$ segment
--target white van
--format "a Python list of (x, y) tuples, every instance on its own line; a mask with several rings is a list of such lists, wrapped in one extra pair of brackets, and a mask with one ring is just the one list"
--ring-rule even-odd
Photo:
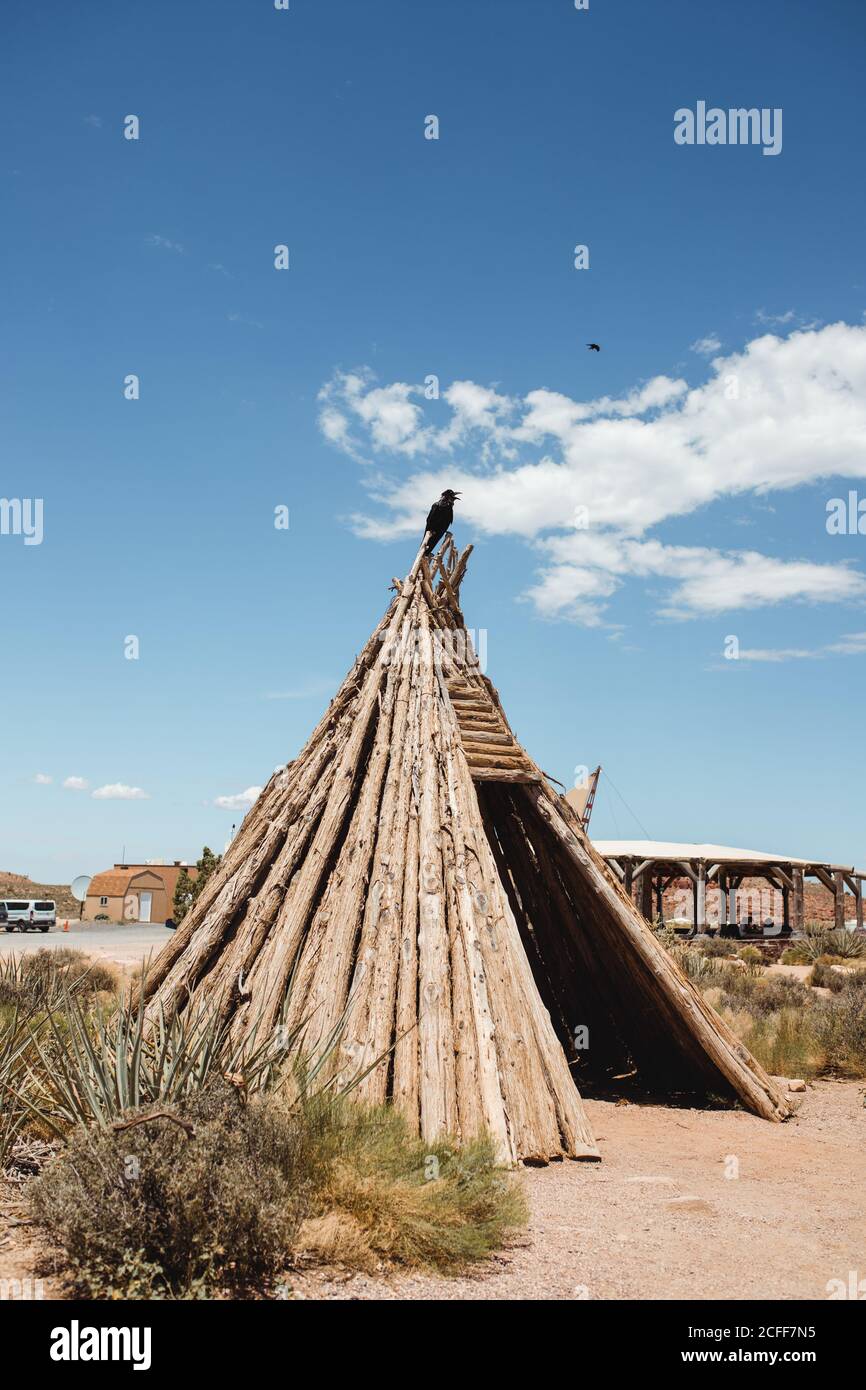
[(5, 900), (7, 916), (4, 926), (7, 933), (16, 930), (23, 932), (30, 930), (38, 930), (44, 933), (56, 924), (56, 903), (52, 900)]

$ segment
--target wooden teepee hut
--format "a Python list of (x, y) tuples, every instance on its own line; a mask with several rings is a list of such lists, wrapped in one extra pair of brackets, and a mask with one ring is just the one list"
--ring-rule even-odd
[(302, 752), (269, 780), (193, 909), (156, 961), (145, 987), (150, 1017), (205, 1003), (229, 1021), (238, 1038), (305, 1020), (311, 1045), (340, 1025), (340, 1058), (357, 1076), (379, 1058), (358, 1089), (368, 1101), (393, 1100), (422, 1135), (493, 1133), (503, 1159), (598, 1158), (576, 1081), (599, 1081), (630, 1069), (659, 1094), (727, 1097), (772, 1120), (789, 1114), (783, 1095), (675, 965), (588, 840), (574, 812), (516, 741), (493, 684), (480, 671), (458, 602), (471, 546), (459, 556), (448, 536), (432, 562), (421, 552)]

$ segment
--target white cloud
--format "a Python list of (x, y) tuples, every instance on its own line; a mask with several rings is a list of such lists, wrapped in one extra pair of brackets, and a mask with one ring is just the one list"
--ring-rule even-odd
[(34, 782), (38, 785), (50, 785), (53, 781), (53, 776), (39, 772), (37, 772), (34, 777)]
[(759, 308), (755, 314), (755, 322), (765, 325), (784, 326), (794, 323), (798, 317), (795, 311), (792, 309), (780, 314), (769, 314), (763, 308)]
[(94, 790), (91, 795), (93, 799), (116, 800), (141, 800), (150, 799), (148, 794), (141, 788), (120, 783), (108, 784)]
[[(657, 611), (677, 617), (790, 601), (833, 602), (866, 600), (866, 578), (844, 560), (834, 564), (764, 555), (756, 550), (669, 546), (647, 534), (669, 520), (689, 515), (723, 497), (758, 497), (836, 477), (866, 477), (866, 327), (839, 323), (779, 337), (767, 332), (740, 351), (713, 358), (706, 382), (690, 389), (684, 381), (661, 375), (621, 396), (582, 401), (541, 387), (518, 399), (460, 380), (443, 392), (442, 402), (425, 402), (420, 386), (377, 387), (365, 371), (333, 378), (320, 397), (339, 418), (321, 421), (326, 437), (350, 454), (409, 459), (423, 453), (431, 462), (410, 476), (376, 474), (367, 483), (377, 511), (350, 518), (356, 533), (378, 541), (419, 534), (430, 500), (447, 485), (463, 493), (458, 512), (463, 523), (482, 535), (516, 535), (537, 544), (544, 567), (528, 594), (542, 613), (598, 624), (612, 595), (627, 579), (660, 578), (667, 588)], [(382, 424), (383, 401), (400, 405), (399, 423)], [(479, 463), (449, 463), (457, 444)]]
[(79, 791), (87, 790), (89, 786), (88, 780), (77, 776), (70, 776), (65, 778), (62, 784), (64, 788)]
[(779, 314), (768, 313), (761, 307), (756, 312), (754, 318), (755, 323), (772, 328), (796, 328), (810, 330), (820, 327), (820, 321), (815, 319), (811, 320), (791, 309)]
[(146, 243), (152, 247), (169, 250), (179, 254), (185, 254), (185, 249), (183, 245), (170, 239), (158, 234), (151, 234), (146, 239)]
[(721, 348), (721, 341), (715, 333), (711, 333), (693, 342), (690, 346), (690, 350), (700, 355), (711, 357)]
[(233, 811), (247, 810), (254, 802), (262, 790), (262, 786), (252, 786), (237, 794), (215, 797), (214, 804), (221, 809)]
[(764, 663), (780, 663), (792, 660), (815, 660), (834, 655), (866, 655), (866, 632), (860, 633), (844, 634), (838, 641), (816, 648), (809, 649), (797, 648), (780, 649), (742, 648), (737, 655), (740, 662)]

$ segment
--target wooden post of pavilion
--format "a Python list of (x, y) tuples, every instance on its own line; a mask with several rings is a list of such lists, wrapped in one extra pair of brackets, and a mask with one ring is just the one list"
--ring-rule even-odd
[(640, 876), (640, 910), (648, 922), (652, 921), (653, 866), (651, 862), (647, 862), (642, 869)]
[(793, 930), (802, 932), (804, 928), (804, 872), (802, 866), (792, 866), (792, 876), (794, 885), (793, 898)]
[(834, 892), (834, 904), (835, 928), (840, 931), (844, 930), (844, 905), (845, 883), (842, 871), (837, 870), (833, 872)]
[(697, 932), (706, 932), (706, 885), (707, 865), (703, 859), (698, 862), (696, 889), (696, 920), (695, 924)]

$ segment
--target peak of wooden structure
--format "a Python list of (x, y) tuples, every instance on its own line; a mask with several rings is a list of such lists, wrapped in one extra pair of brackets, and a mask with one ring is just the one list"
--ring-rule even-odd
[(774, 1120), (789, 1114), (785, 1098), (672, 961), (583, 833), (579, 819), (516, 740), (493, 685), (481, 670), (460, 609), (460, 591), (472, 547), (458, 554), (449, 536), (429, 560), (423, 549), (302, 752), (266, 785), (198, 901), (155, 963), (145, 990), (149, 1016), (170, 1016), (193, 1003), (214, 1008), (241, 1042), (279, 1026), (304, 1023), (310, 1046), (338, 1031), (339, 1066), (362, 1078), (356, 1093), (370, 1103), (391, 1100), (426, 1139), (489, 1131), (505, 1161), (599, 1156), (575, 1080), (601, 1084), (629, 1067), (660, 1094), (729, 1097)]

